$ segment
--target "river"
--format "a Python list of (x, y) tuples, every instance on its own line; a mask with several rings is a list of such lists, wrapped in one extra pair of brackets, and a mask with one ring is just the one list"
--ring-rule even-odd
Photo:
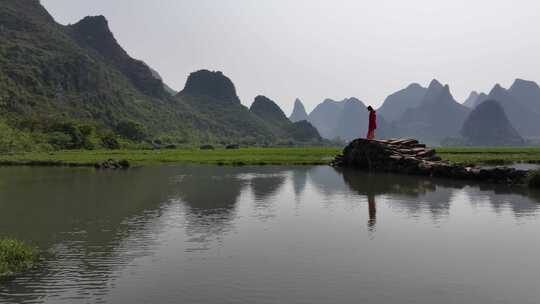
[(447, 180), (434, 180), (416, 177), (343, 171), (324, 166), (298, 167), (149, 166), (125, 171), (96, 171), (92, 169), (55, 168), (0, 168), (0, 235), (22, 239), (44, 250), (44, 261), (37, 269), (12, 279), (0, 282), (0, 303), (368, 303), (476, 303), (540, 303), (540, 194), (523, 188), (469, 184)]

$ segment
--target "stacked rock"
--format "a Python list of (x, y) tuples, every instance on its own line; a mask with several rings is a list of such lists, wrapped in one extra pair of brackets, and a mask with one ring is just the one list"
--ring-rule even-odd
[(93, 165), (96, 169), (109, 170), (128, 169), (130, 167), (130, 163), (126, 160), (122, 160), (118, 161), (116, 160), (110, 159), (106, 161), (97, 162)]
[(453, 178), (458, 179), (469, 179), (488, 182), (514, 184), (521, 184), (525, 182), (528, 172), (505, 167), (501, 167), (486, 169), (475, 166), (466, 166), (458, 164), (453, 164), (446, 161), (442, 161), (436, 154), (435, 150), (427, 147), (414, 139), (401, 139), (379, 140), (356, 139), (349, 144), (344, 150), (342, 155), (338, 155), (330, 164), (335, 167), (349, 167), (364, 170), (410, 174), (428, 176)]

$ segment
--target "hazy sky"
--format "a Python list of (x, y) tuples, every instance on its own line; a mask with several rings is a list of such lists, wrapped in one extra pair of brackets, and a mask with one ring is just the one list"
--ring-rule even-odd
[(41, 0), (43, 4), (61, 24), (73, 23), (87, 15), (105, 15), (118, 41), (134, 57), (143, 60), (160, 72), (166, 83), (178, 91), (182, 88), (189, 73), (202, 68), (222, 71), (232, 79), (244, 104), (250, 105), (256, 95), (263, 94), (273, 99), (289, 114), (296, 96), (301, 98), (309, 111), (325, 98), (341, 99), (353, 96), (371, 104), (379, 106), (387, 95), (413, 82), (425, 85), (433, 78), (449, 84), (456, 99), (461, 102), (471, 90), (488, 91), (496, 82), (508, 87), (516, 77), (540, 81), (540, 1), (510, 0), (380, 0), (374, 1), (352, 0), (61, 0)]

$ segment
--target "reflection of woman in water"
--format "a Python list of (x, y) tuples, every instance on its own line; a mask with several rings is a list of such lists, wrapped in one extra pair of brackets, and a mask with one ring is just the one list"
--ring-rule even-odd
[(376, 227), (376, 212), (377, 214), (376, 206), (375, 195), (371, 193), (367, 194), (368, 199), (369, 217), (368, 224), (368, 228), (370, 232), (374, 231)]

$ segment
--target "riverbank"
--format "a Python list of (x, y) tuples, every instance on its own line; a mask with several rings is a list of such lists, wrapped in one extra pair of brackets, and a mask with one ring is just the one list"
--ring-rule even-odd
[(202, 150), (198, 149), (145, 150), (128, 150), (60, 151), (48, 153), (44, 152), (18, 153), (0, 155), (0, 165), (59, 166), (92, 166), (96, 163), (110, 159), (121, 160), (126, 160), (133, 166), (169, 163), (183, 163), (229, 165), (319, 165), (328, 164), (333, 157), (341, 152), (341, 148), (323, 147), (303, 147), (301, 148), (253, 148)]
[(522, 162), (525, 163), (540, 163), (540, 147), (446, 147), (442, 148), (436, 148), (437, 153), (442, 159), (456, 163), (472, 163), (482, 165), (502, 165)]
[[(0, 155), (0, 166), (16, 165), (21, 166), (55, 166), (92, 167), (97, 163), (110, 159), (121, 160), (126, 160), (133, 166), (169, 163), (182, 163), (228, 165), (324, 165), (329, 163), (334, 157), (342, 152), (342, 148), (336, 147), (304, 147), (300, 148), (253, 148), (202, 150), (198, 149), (144, 150), (84, 150), (70, 151), (14, 153)], [(481, 165), (501, 165), (519, 162), (540, 163), (540, 147), (451, 147), (449, 148), (436, 148), (437, 153), (442, 159), (455, 163), (473, 163)]]
[(0, 239), (0, 278), (25, 271), (35, 266), (39, 259), (37, 250), (36, 249), (17, 240), (7, 239)]

